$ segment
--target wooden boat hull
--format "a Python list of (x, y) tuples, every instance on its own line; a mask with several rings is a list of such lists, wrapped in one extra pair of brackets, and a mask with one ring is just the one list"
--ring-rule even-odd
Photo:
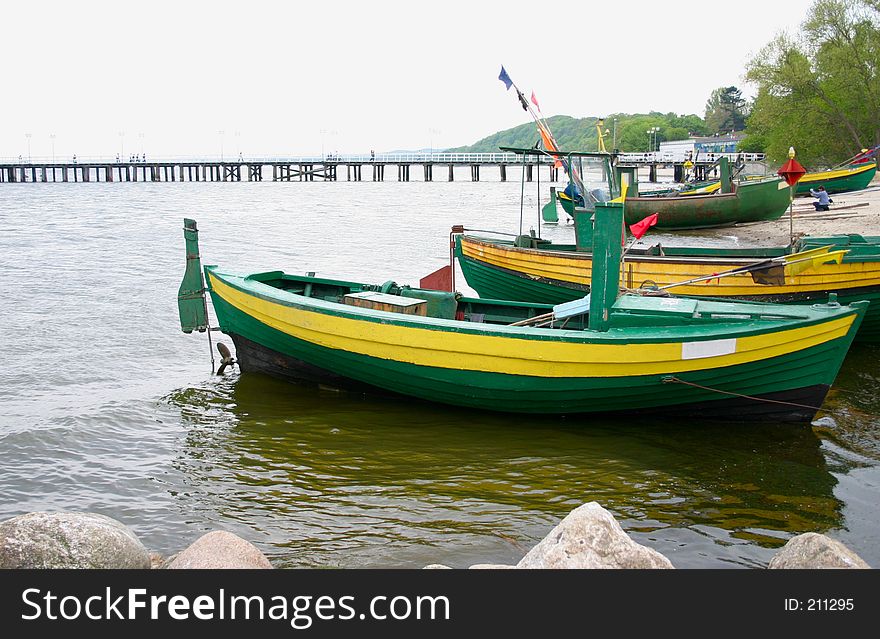
[[(592, 261), (590, 253), (576, 251), (573, 245), (552, 245), (542, 249), (519, 248), (506, 241), (462, 235), (456, 238), (455, 253), (467, 282), (481, 297), (558, 304), (580, 298), (589, 292)], [(856, 340), (866, 342), (880, 342), (880, 247), (871, 241), (879, 238), (864, 238), (864, 243), (848, 244), (845, 235), (827, 238), (810, 238), (811, 246), (834, 244), (840, 248), (851, 248), (851, 255), (845, 256), (841, 264), (824, 264), (786, 278), (786, 284), (777, 286), (757, 284), (749, 274), (731, 276), (674, 288), (675, 295), (793, 304), (811, 304), (827, 299), (829, 293), (837, 293), (839, 303), (847, 304), (861, 300), (871, 301)], [(718, 273), (784, 253), (785, 249), (714, 249), (689, 249), (686, 255), (627, 255), (623, 268), (623, 285), (632, 289), (648, 286), (662, 286)]]
[(866, 188), (876, 175), (877, 165), (876, 161), (864, 164), (854, 165), (843, 169), (805, 174), (797, 184), (795, 192), (796, 195), (809, 194), (810, 189), (815, 189), (822, 185), (828, 193), (836, 193), (860, 190)]
[(625, 203), (625, 218), (627, 224), (633, 224), (654, 213), (658, 213), (657, 229), (690, 229), (720, 227), (741, 223), (775, 220), (786, 212), (791, 201), (791, 190), (784, 181), (777, 179), (758, 181), (740, 181), (732, 193), (716, 193), (708, 195), (694, 195), (671, 197), (627, 197)]
[[(791, 201), (791, 190), (784, 181), (774, 178), (759, 180), (743, 180), (738, 183), (733, 193), (720, 193), (711, 185), (707, 188), (671, 197), (665, 196), (627, 197), (625, 201), (625, 218), (627, 224), (633, 224), (654, 213), (658, 213), (657, 228), (677, 230), (722, 227), (743, 223), (776, 220), (786, 212)], [(556, 195), (562, 207), (569, 215), (573, 215), (575, 207), (571, 199), (560, 192)], [(719, 189), (721, 183), (714, 183)]]
[[(672, 323), (657, 327), (641, 306), (660, 307), (648, 298), (625, 296), (619, 300), (622, 326), (607, 332), (493, 325), (430, 317), (415, 317), (342, 305), (277, 289), (247, 277), (228, 274), (211, 267), (204, 269), (221, 330), (234, 338), (243, 373), (255, 371), (318, 383), (377, 390), (452, 405), (506, 412), (564, 414), (653, 409), (738, 419), (812, 420), (844, 357), (865, 310), (861, 306), (808, 309), (792, 317), (775, 316), (782, 307), (683, 301), (680, 318), (693, 318), (697, 303), (707, 319), (698, 326)], [(797, 404), (755, 401), (754, 396)], [(652, 329), (624, 324), (648, 321)], [(741, 312), (752, 313), (752, 320), (743, 321)]]

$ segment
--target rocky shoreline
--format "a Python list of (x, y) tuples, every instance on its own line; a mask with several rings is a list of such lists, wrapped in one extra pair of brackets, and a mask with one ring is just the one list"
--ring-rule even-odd
[[(269, 569), (274, 567), (261, 551), (248, 541), (226, 531), (213, 531), (202, 536), (182, 551), (169, 557), (150, 552), (131, 530), (121, 522), (96, 513), (50, 512), (35, 512), (14, 517), (0, 522), (0, 569)], [(673, 563), (662, 554), (632, 540), (611, 513), (596, 502), (589, 502), (573, 510), (515, 565), (479, 563), (469, 569), (673, 569)], [(822, 534), (807, 533), (791, 538), (772, 558), (767, 567), (771, 569), (868, 569), (869, 565), (844, 545)], [(430, 564), (426, 569), (451, 568), (441, 564)]]

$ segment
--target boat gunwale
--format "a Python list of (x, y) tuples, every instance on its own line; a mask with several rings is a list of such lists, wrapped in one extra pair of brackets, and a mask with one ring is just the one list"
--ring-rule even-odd
[(859, 167), (840, 169), (830, 169), (826, 171), (814, 172), (810, 172), (806, 173), (799, 179), (798, 184), (810, 182), (840, 179), (844, 179), (859, 175), (868, 171), (878, 169), (877, 162), (875, 161)]
[[(382, 324), (391, 324), (409, 329), (438, 330), (489, 337), (586, 344), (626, 345), (631, 344), (674, 343), (739, 338), (785, 332), (817, 325), (864, 312), (853, 306), (827, 307), (820, 310), (805, 306), (784, 306), (785, 316), (770, 318), (753, 318), (744, 322), (741, 326), (727, 322), (658, 326), (653, 328), (655, 335), (658, 329), (673, 332), (659, 336), (638, 335), (647, 331), (645, 326), (612, 327), (609, 331), (601, 332), (579, 329), (545, 328), (476, 323), (425, 316), (415, 316), (354, 306), (301, 295), (241, 276), (217, 270), (216, 266), (205, 267), (206, 272), (224, 284), (246, 295), (302, 311)], [(745, 307), (767, 306), (765, 302), (725, 301), (728, 305)], [(536, 303), (528, 306), (552, 309), (553, 305)], [(479, 298), (461, 298), (482, 302), (495, 302)], [(740, 314), (753, 314), (744, 308)], [(730, 314), (736, 316), (736, 312), (732, 308)]]
[[(787, 255), (789, 253), (781, 253), (777, 256), (751, 257), (720, 257), (716, 258), (693, 256), (667, 255), (643, 255), (635, 253), (627, 253), (626, 262), (666, 263), (673, 264), (678, 263), (707, 265), (724, 264), (747, 265), (756, 263)], [(575, 249), (571, 251), (557, 250), (542, 248), (517, 247), (512, 245), (502, 244), (503, 241), (495, 241), (491, 238), (478, 238), (474, 236), (462, 235), (469, 242), (482, 244), (527, 255), (549, 255), (555, 257), (585, 261), (592, 261), (592, 253)], [(759, 249), (772, 248), (777, 247), (755, 247)], [(880, 252), (877, 259), (880, 260)]]
[[(714, 265), (719, 263), (741, 265), (746, 265), (792, 254), (779, 247), (744, 247), (736, 250), (777, 250), (784, 251), (774, 255), (743, 257), (730, 256), (706, 257), (691, 255), (666, 254), (662, 255), (651, 255), (636, 253), (627, 253), (626, 262), (698, 264)], [(548, 255), (565, 259), (592, 260), (592, 253), (588, 251), (578, 251), (575, 244), (565, 244), (572, 249), (555, 249), (543, 247), (517, 247), (509, 241), (465, 234), (460, 234), (464, 241), (486, 245), (492, 248), (510, 251), (526, 255)], [(857, 254), (847, 253), (842, 258), (843, 264), (857, 264), (869, 262), (880, 262), (880, 246), (872, 243), (856, 244), (825, 244), (820, 242), (814, 247), (831, 246), (835, 250), (872, 246), (876, 247), (876, 254)], [(709, 250), (727, 250), (722, 247), (705, 247)], [(704, 247), (680, 247), (678, 248), (699, 249)], [(677, 247), (666, 247), (673, 251)]]

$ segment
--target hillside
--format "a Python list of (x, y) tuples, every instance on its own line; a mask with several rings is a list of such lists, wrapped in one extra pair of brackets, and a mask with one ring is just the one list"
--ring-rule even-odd
[[(658, 127), (654, 144), (655, 149), (661, 141), (686, 139), (689, 134), (706, 135), (706, 123), (697, 115), (679, 116), (673, 113), (664, 114), (653, 112), (646, 114), (614, 114), (604, 119), (606, 149), (611, 150), (616, 118), (616, 141), (619, 150), (636, 152), (648, 150), (649, 142), (648, 130)], [(562, 150), (596, 151), (598, 147), (596, 125), (598, 118), (590, 117), (579, 119), (563, 115), (550, 116), (546, 121)], [(471, 145), (446, 149), (450, 152), (495, 152), (501, 146), (532, 148), (540, 139), (535, 124), (529, 122), (522, 125), (492, 134)]]

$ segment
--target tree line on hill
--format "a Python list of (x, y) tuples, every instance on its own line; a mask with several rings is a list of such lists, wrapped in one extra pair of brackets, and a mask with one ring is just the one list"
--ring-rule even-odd
[[(744, 79), (756, 87), (755, 99), (746, 102), (737, 86), (715, 88), (708, 99), (702, 116), (670, 113), (612, 114), (601, 119), (596, 117), (576, 118), (558, 114), (546, 120), (562, 150), (597, 151), (599, 130), (603, 132), (605, 147), (631, 153), (658, 149), (659, 142), (746, 131), (738, 150), (766, 153), (771, 161), (781, 163), (786, 159), (790, 147), (796, 148), (798, 160), (812, 168), (835, 165), (863, 149), (880, 145), (880, 0), (816, 0), (796, 35), (779, 34), (747, 63)], [(532, 148), (539, 138), (533, 122), (485, 137), (472, 145), (448, 150), (466, 152), (492, 152), (503, 146)]]

